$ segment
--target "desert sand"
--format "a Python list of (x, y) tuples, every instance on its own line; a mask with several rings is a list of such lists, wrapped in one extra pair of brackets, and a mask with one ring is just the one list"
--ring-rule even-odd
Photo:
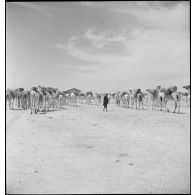
[(182, 108), (182, 114), (176, 114), (157, 111), (152, 111), (150, 106), (144, 110), (129, 109), (120, 107), (113, 104), (108, 104), (108, 112), (102, 112), (102, 106), (81, 104), (77, 107), (66, 106), (64, 110), (55, 110), (45, 113), (40, 113), (36, 115), (31, 115), (29, 110), (6, 110), (6, 181), (7, 193), (16, 194), (56, 193), (60, 194), (69, 193), (180, 193), (190, 193), (190, 108)]

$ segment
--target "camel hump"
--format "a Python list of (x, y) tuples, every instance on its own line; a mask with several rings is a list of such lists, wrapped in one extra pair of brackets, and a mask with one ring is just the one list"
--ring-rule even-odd
[(20, 92), (24, 91), (24, 88), (18, 88), (17, 90)]
[(135, 93), (135, 95), (136, 97), (138, 93), (142, 93), (141, 90), (142, 89), (137, 89)]
[(123, 91), (121, 95), (122, 96), (126, 95), (127, 94), (129, 93), (124, 91)]
[(32, 90), (36, 92), (37, 92), (37, 88), (36, 87), (32, 87), (31, 90)]
[(44, 96), (45, 95), (46, 96), (47, 95), (46, 90), (47, 89), (43, 89), (42, 91)]
[(177, 87), (176, 86), (172, 86), (168, 88), (167, 91), (167, 92), (171, 94), (172, 93), (176, 91), (177, 91)]

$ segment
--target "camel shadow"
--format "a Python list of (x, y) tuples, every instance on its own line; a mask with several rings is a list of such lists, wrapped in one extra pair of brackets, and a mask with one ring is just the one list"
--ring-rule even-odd
[(179, 112), (181, 113), (171, 111), (171, 113), (169, 110), (169, 112), (165, 110), (160, 111), (162, 110), (157, 110), (155, 111), (159, 111), (163, 113), (174, 114), (188, 114), (184, 112)]
[(47, 112), (39, 112), (39, 114), (47, 114)]
[(188, 114), (184, 112), (177, 113), (179, 112), (174, 113), (173, 112), (171, 112), (174, 114)]
[(12, 109), (9, 109), (15, 111), (15, 110), (19, 111), (17, 110), (25, 110), (21, 108), (16, 108)]
[(61, 110), (53, 109), (55, 110), (42, 111), (37, 112), (40, 114), (46, 114), (50, 112), (54, 112), (59, 111)]
[(52, 112), (61, 111), (58, 109), (52, 109), (54, 110), (49, 110), (45, 112), (47, 113), (48, 112)]
[(136, 108), (138, 109), (134, 108), (129, 108), (132, 110), (138, 110), (139, 111), (148, 110), (150, 109), (145, 108), (141, 109), (143, 108)]

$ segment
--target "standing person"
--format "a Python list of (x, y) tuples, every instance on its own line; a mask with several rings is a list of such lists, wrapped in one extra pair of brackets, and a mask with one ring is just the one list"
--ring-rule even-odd
[(104, 97), (103, 104), (104, 108), (103, 111), (106, 109), (107, 112), (107, 108), (108, 100), (107, 93)]

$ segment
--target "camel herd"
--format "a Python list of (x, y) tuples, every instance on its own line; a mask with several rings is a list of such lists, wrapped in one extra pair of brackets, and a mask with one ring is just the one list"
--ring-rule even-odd
[(6, 111), (9, 107), (10, 110), (15, 109), (31, 109), (30, 114), (41, 112), (46, 112), (50, 110), (55, 108), (62, 109), (66, 106), (78, 107), (78, 103), (83, 104), (85, 103), (89, 105), (102, 105), (102, 102), (104, 95), (107, 95), (110, 103), (113, 102), (117, 105), (128, 108), (144, 109), (144, 106), (148, 106), (149, 100), (151, 103), (152, 110), (156, 111), (156, 107), (160, 107), (161, 112), (164, 108), (164, 110), (169, 112), (169, 109), (167, 108), (167, 104), (170, 100), (174, 102), (174, 114), (177, 110), (180, 114), (181, 100), (185, 102), (187, 107), (190, 107), (190, 93), (191, 85), (183, 86), (183, 88), (187, 91), (183, 92), (178, 91), (176, 85), (168, 88), (163, 88), (162, 89), (160, 85), (153, 89), (148, 89), (144, 92), (141, 91), (141, 89), (137, 89), (126, 91), (118, 91), (114, 93), (101, 94), (99, 93), (93, 93), (92, 91), (84, 92), (74, 92), (61, 91), (57, 88), (47, 87), (37, 86), (39, 87), (33, 87), (29, 90), (24, 90), (24, 88), (12, 89), (6, 89)]
[(154, 89), (146, 89), (146, 93), (143, 93), (140, 89), (130, 90), (128, 91), (130, 92), (119, 92), (115, 95), (116, 103), (116, 104), (120, 105), (121, 100), (122, 104), (126, 106), (124, 107), (130, 107), (131, 105), (132, 109), (135, 104), (136, 108), (136, 109), (142, 107), (140, 108), (144, 109), (144, 104), (147, 105), (148, 103), (148, 99), (150, 99), (152, 103), (152, 110), (155, 110), (156, 107), (160, 105), (160, 110), (162, 111), (164, 107), (165, 111), (169, 111), (169, 109), (167, 109), (167, 104), (169, 100), (173, 101), (175, 106), (174, 110), (174, 114), (178, 108), (178, 113), (180, 113), (181, 102), (182, 98), (185, 98), (185, 101), (187, 105), (187, 107), (190, 107), (190, 89), (191, 89), (190, 85), (182, 87), (187, 90), (187, 92), (183, 92), (177, 91), (177, 87), (173, 86), (168, 88), (161, 88), (161, 86), (158, 86)]

